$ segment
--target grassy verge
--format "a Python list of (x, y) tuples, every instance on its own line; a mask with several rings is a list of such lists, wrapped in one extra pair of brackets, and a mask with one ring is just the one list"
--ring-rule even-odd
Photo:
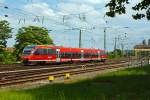
[(0, 100), (149, 100), (150, 98), (150, 66), (144, 66), (146, 67), (138, 68), (133, 68), (115, 72), (113, 72), (99, 76), (93, 79), (86, 80), (75, 83), (69, 84), (60, 84), (48, 85), (41, 87), (32, 89), (22, 90), (1, 90), (0, 93)]

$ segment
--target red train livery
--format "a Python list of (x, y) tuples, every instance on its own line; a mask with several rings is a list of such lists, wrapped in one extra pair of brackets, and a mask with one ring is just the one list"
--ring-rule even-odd
[(105, 61), (107, 59), (107, 55), (104, 50), (95, 49), (79, 48), (70, 48), (57, 46), (45, 45), (32, 45), (30, 46), (26, 46), (23, 51), (22, 58), (24, 64), (26, 65), (35, 64), (49, 63), (53, 63), (70, 62), (75, 62), (92, 61)]

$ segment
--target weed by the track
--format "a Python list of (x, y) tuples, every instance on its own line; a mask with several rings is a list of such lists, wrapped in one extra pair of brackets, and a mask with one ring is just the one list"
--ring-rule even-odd
[(24, 90), (6, 90), (0, 91), (0, 100), (149, 100), (150, 98), (150, 66), (146, 66), (144, 67), (136, 68), (132, 68), (120, 71), (108, 73), (103, 75), (101, 75), (93, 79), (84, 80), (76, 83), (66, 84), (60, 84), (48, 85), (37, 88)]

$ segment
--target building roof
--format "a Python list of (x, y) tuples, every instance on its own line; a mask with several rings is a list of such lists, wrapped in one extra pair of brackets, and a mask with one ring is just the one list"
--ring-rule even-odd
[(136, 49), (150, 49), (150, 44), (149, 46), (147, 45), (137, 45), (133, 48)]

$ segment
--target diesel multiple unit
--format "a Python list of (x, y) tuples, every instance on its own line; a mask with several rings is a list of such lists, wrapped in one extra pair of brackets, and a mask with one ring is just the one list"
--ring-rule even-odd
[(26, 46), (23, 51), (22, 58), (23, 62), (25, 65), (36, 64), (53, 63), (71, 62), (76, 62), (93, 61), (105, 61), (107, 59), (107, 55), (105, 51), (104, 50), (96, 49), (80, 48), (71, 48), (58, 46), (44, 45), (35, 45), (33, 46)]

